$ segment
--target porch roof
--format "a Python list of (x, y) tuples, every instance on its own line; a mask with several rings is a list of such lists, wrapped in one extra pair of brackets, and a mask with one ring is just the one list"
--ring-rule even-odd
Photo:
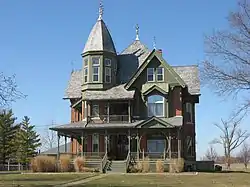
[[(156, 125), (155, 128), (169, 128), (178, 127), (182, 126), (183, 120), (182, 116), (174, 116), (176, 117), (166, 118), (151, 117), (145, 120), (139, 120), (132, 123), (87, 123), (86, 121), (82, 121), (73, 123), (70, 123), (54, 127), (50, 128), (50, 130), (59, 131), (65, 131), (78, 130), (97, 129), (119, 128), (148, 128), (147, 124), (149, 123), (156, 122), (156, 124), (162, 124), (162, 126)], [(155, 127), (151, 125), (149, 128), (153, 128)]]

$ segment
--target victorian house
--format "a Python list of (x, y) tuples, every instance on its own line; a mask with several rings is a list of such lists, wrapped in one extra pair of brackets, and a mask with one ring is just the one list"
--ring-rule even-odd
[(137, 26), (135, 40), (118, 55), (110, 33), (102, 17), (102, 8), (100, 8), (99, 18), (93, 27), (86, 42), (85, 46), (81, 54), (82, 58), (82, 69), (72, 72), (66, 91), (65, 99), (69, 100), (71, 111), (71, 123), (58, 126), (50, 129), (58, 132), (59, 137), (65, 136), (71, 138), (71, 144), (70, 151), (72, 155), (80, 155), (88, 157), (94, 156), (100, 158), (103, 169), (108, 159), (117, 160), (123, 160), (127, 163), (132, 158), (140, 158), (146, 156), (153, 159), (159, 157), (166, 160), (172, 158), (184, 158), (185, 161), (196, 161), (195, 124), (195, 105), (199, 103), (200, 89), (198, 74), (198, 68), (196, 65), (180, 66), (171, 66), (163, 57), (163, 51), (159, 49), (149, 49), (139, 38), (139, 29)]

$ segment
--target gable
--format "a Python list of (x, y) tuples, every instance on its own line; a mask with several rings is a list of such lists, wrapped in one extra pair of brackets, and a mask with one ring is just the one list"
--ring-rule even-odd
[(156, 92), (160, 93), (164, 95), (167, 95), (168, 91), (168, 88), (166, 91), (164, 88), (164, 90), (158, 86), (156, 85), (154, 85), (150, 87), (149, 88), (144, 90), (143, 88), (143, 92), (142, 92), (144, 96), (146, 96), (154, 92)]
[[(127, 89), (133, 88), (136, 83), (137, 82), (141, 82), (142, 85), (146, 83), (152, 85), (149, 87), (156, 85), (162, 85), (158, 87), (163, 87), (164, 91), (169, 85), (171, 86), (175, 86), (179, 85), (183, 87), (183, 89), (186, 85), (184, 81), (181, 78), (173, 69), (171, 66), (169, 66), (159, 53), (155, 50), (153, 50), (136, 72), (125, 86), (126, 90)], [(150, 67), (156, 68), (157, 67), (163, 67), (164, 69), (164, 81), (156, 82), (148, 82), (145, 80), (147, 73), (147, 68), (151, 68)]]
[(161, 119), (154, 116), (145, 121), (137, 125), (136, 124), (136, 128), (171, 128), (176, 127), (172, 125)]

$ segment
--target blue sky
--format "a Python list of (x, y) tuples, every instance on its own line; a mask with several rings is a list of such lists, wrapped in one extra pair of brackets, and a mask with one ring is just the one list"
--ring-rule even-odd
[[(95, 23), (98, 16), (98, 8), (99, 0), (84, 1), (80, 0), (68, 1), (50, 0), (36, 1), (31, 0), (19, 1), (0, 1), (0, 70), (7, 75), (16, 74), (18, 84), (21, 91), (29, 96), (25, 99), (20, 100), (13, 104), (13, 109), (19, 121), (25, 115), (30, 116), (32, 121), (37, 127), (38, 132), (43, 134), (45, 126), (50, 124), (52, 120), (59, 124), (69, 122), (70, 118), (69, 102), (62, 99), (72, 68), (72, 61), (74, 69), (81, 69), (81, 53), (91, 29)], [(157, 48), (162, 48), (165, 59), (172, 65), (182, 65), (197, 64), (205, 59), (203, 38), (205, 34), (210, 34), (217, 29), (224, 29), (228, 27), (226, 18), (230, 10), (234, 10), (236, 6), (235, 0), (220, 1), (216, 0), (201, 0), (180, 1), (160, 0), (156, 2), (144, 0), (128, 0), (124, 1), (110, 0), (104, 0), (104, 19), (111, 33), (118, 53), (126, 47), (135, 39), (135, 26), (138, 22), (140, 29), (140, 40), (150, 48), (153, 48), (153, 37), (156, 37)], [(218, 135), (218, 131), (212, 124), (220, 119), (228, 117), (234, 105), (231, 98), (224, 100), (215, 96), (208, 88), (202, 88), (200, 102), (196, 108), (198, 157), (204, 154), (209, 142)]]

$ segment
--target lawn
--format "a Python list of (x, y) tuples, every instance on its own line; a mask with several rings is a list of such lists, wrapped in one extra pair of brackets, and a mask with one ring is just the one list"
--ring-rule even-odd
[(91, 187), (97, 187), (95, 186), (103, 187), (120, 186), (127, 187), (131, 186), (136, 187), (154, 187), (158, 186), (164, 187), (162, 186), (169, 187), (225, 187), (230, 186), (239, 187), (250, 186), (250, 182), (249, 177), (250, 177), (250, 173), (200, 173), (197, 175), (187, 174), (183, 174), (173, 175), (165, 174), (133, 175), (129, 174), (123, 175), (109, 175), (103, 178), (95, 180), (85, 184), (80, 185), (82, 186)]
[(56, 185), (61, 184), (67, 183), (67, 182), (79, 180), (90, 177), (90, 176), (94, 176), (96, 174), (88, 173), (81, 173), (83, 174), (77, 173), (69, 173), (49, 174), (43, 173), (41, 174), (32, 173), (28, 174), (0, 174), (0, 187), (9, 187), (7, 186), (15, 187), (38, 187), (43, 186), (47, 187)]

